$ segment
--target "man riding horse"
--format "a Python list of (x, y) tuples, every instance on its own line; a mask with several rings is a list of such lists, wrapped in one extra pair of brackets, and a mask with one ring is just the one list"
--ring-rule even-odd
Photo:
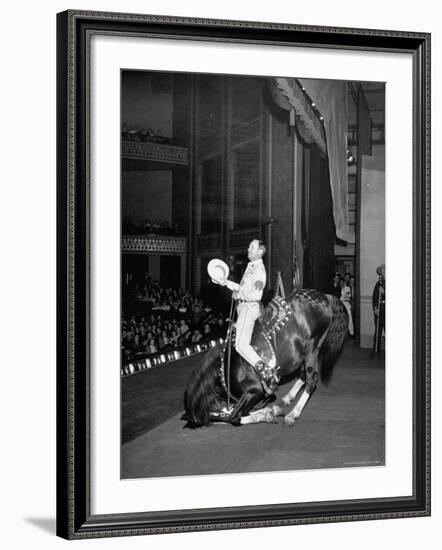
[[(197, 428), (215, 422), (229, 422), (235, 425), (263, 422), (276, 422), (276, 416), (284, 416), (284, 423), (293, 427), (316, 388), (319, 378), (324, 384), (330, 379), (333, 368), (340, 355), (348, 329), (348, 314), (341, 300), (335, 296), (324, 294), (314, 289), (299, 289), (284, 298), (276, 296), (268, 303), (261, 317), (259, 304), (266, 281), (266, 274), (262, 260), (265, 250), (263, 243), (256, 239), (250, 243), (248, 251), (249, 263), (240, 284), (227, 280), (229, 268), (218, 260), (212, 260), (214, 269), (207, 267), (213, 281), (233, 291), (233, 299), (238, 301), (238, 318), (236, 326), (236, 340), (234, 353), (226, 359), (229, 369), (225, 369), (226, 343), (219, 343), (210, 350), (188, 380), (184, 394), (184, 414), (182, 418), (190, 428)], [(292, 382), (292, 386), (278, 404), (269, 405), (275, 398), (274, 392), (280, 383)], [(288, 412), (284, 412), (286, 406), (296, 403)], [(230, 338), (230, 326), (226, 341)], [(230, 400), (234, 403), (231, 409)]]
[(251, 344), (251, 340), (255, 324), (260, 315), (260, 303), (266, 282), (266, 270), (262, 259), (266, 250), (264, 243), (260, 240), (255, 239), (250, 242), (248, 249), (248, 255), (249, 263), (239, 284), (227, 279), (218, 280), (212, 279), (213, 282), (222, 286), (227, 286), (233, 293), (233, 299), (237, 301), (237, 314), (235, 348), (238, 354), (261, 374), (263, 385), (268, 393), (273, 392), (267, 383), (271, 385), (274, 380), (272, 369), (264, 358), (260, 357)]

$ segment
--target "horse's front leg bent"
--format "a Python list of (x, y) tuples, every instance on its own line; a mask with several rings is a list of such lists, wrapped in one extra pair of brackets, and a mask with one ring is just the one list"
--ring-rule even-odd
[(256, 411), (252, 411), (249, 415), (241, 417), (241, 424), (269, 423), (277, 423), (277, 419), (273, 411), (273, 407), (268, 406), (263, 408)]
[(238, 401), (235, 406), (230, 416), (230, 422), (234, 425), (241, 425), (241, 418), (247, 416), (253, 408), (262, 398), (262, 392), (254, 392), (248, 391), (243, 393)]

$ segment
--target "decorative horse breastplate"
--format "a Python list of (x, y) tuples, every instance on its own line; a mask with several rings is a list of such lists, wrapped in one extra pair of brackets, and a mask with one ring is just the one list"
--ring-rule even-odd
[[(269, 394), (273, 393), (279, 381), (277, 359), (276, 360), (275, 338), (277, 333), (284, 327), (294, 314), (293, 309), (284, 299), (279, 296), (275, 296), (265, 309), (263, 314), (256, 328), (261, 331), (260, 333), (262, 337), (259, 346), (252, 343), (252, 345), (260, 356), (263, 358), (266, 364), (261, 368), (256, 368), (261, 380), (264, 390)], [(225, 381), (224, 360), (224, 353), (222, 353), (221, 369), (220, 376), (224, 389), (227, 390)], [(234, 345), (235, 333), (232, 336), (232, 345)]]
[(263, 328), (268, 335), (273, 336), (283, 328), (292, 317), (294, 313), (291, 307), (284, 299), (279, 296), (275, 296), (267, 306), (264, 313), (261, 323)]
[(276, 335), (287, 323), (293, 315), (293, 310), (289, 304), (280, 296), (275, 296), (267, 306), (261, 319), (262, 335), (266, 344), (264, 350), (259, 350), (267, 363), (263, 369), (256, 369), (260, 375), (262, 383), (267, 394), (273, 393), (280, 378), (278, 374), (279, 367), (276, 358)]

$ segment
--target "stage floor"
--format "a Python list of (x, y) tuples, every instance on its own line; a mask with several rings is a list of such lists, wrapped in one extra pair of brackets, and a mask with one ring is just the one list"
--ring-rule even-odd
[[(235, 427), (228, 424), (218, 424), (194, 430), (183, 428), (184, 422), (180, 420), (183, 410), (183, 393), (188, 376), (203, 356), (190, 357), (165, 366), (135, 374), (122, 380), (122, 409), (123, 443), (121, 451), (121, 475), (122, 479), (212, 474), (368, 466), (384, 465), (385, 403), (385, 380), (384, 359), (370, 359), (370, 350), (358, 348), (349, 340), (335, 368), (328, 388), (320, 384), (294, 427), (285, 426), (280, 416), (277, 424), (260, 424)], [(278, 397), (285, 395), (289, 386), (279, 388)]]

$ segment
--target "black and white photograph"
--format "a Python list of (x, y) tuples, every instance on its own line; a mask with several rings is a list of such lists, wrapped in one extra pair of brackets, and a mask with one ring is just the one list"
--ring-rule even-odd
[(87, 545), (87, 550), (269, 550), (291, 548), (305, 550), (433, 550), (442, 538), (442, 345), (442, 184), (442, 50), (442, 33), (437, 0), (396, 4), (378, 0), (357, 4), (343, 0), (307, 2), (105, 0), (37, 3), (26, 0), (3, 7), (1, 104), (2, 108), (2, 306), (5, 355), (2, 359), (2, 547), (8, 550), (66, 550), (66, 544)]
[(385, 178), (385, 82), (375, 82), (247, 75), (134, 70), (121, 69), (121, 363), (121, 479), (234, 474), (337, 468), (375, 468), (385, 465), (385, 350), (389, 340), (386, 333)]

